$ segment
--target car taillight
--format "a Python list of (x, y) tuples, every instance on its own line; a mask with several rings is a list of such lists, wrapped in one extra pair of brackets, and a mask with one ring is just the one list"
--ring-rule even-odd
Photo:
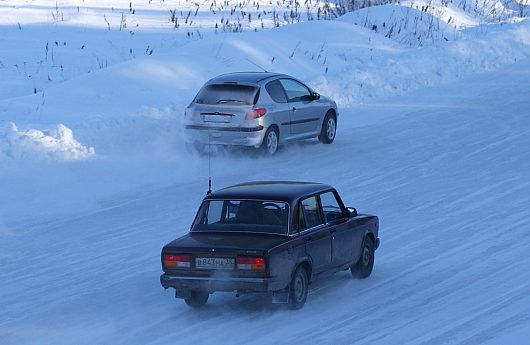
[(237, 268), (240, 269), (244, 270), (263, 271), (265, 270), (265, 259), (262, 257), (237, 257)]
[(251, 120), (259, 118), (265, 115), (267, 111), (265, 108), (255, 108), (257, 109), (253, 109), (246, 113), (245, 120)]
[(189, 268), (191, 267), (191, 263), (190, 256), (188, 255), (182, 255), (164, 254), (163, 261), (163, 263), (164, 267), (173, 268)]

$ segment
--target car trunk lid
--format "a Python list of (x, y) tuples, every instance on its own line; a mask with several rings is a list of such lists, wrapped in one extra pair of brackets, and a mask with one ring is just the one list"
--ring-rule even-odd
[(214, 249), (214, 251), (233, 251), (264, 252), (276, 246), (285, 241), (285, 235), (248, 233), (206, 232), (191, 232), (186, 235), (170, 243), (166, 247), (167, 250), (192, 251), (201, 251)]
[(210, 126), (232, 126), (236, 125), (239, 126), (245, 123), (246, 114), (253, 109), (252, 105), (220, 104), (216, 105), (196, 104), (190, 108), (190, 119), (192, 122)]

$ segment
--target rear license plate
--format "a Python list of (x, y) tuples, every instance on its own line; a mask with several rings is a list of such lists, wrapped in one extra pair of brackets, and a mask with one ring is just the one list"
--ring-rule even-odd
[(227, 123), (231, 122), (231, 120), (232, 116), (222, 115), (203, 115), (204, 117), (203, 121), (205, 122), (222, 123)]
[(235, 263), (235, 259), (231, 258), (196, 258), (195, 262), (196, 264), (196, 268), (199, 269), (234, 269)]

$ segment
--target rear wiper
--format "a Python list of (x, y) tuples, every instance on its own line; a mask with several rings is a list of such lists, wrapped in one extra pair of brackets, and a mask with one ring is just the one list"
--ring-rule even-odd
[(244, 101), (232, 99), (222, 99), (217, 102), (218, 104), (225, 103), (245, 103)]

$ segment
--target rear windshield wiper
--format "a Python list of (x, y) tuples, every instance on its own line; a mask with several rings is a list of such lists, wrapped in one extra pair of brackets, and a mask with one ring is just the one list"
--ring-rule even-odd
[(222, 99), (217, 102), (218, 104), (227, 103), (247, 103), (245, 102), (240, 100), (230, 99)]

